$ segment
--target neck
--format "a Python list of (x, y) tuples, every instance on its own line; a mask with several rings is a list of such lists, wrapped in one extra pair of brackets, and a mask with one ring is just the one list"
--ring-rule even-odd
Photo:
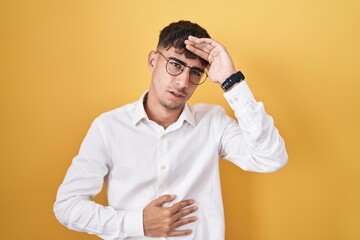
[(147, 93), (144, 99), (144, 107), (146, 112), (149, 119), (164, 127), (165, 129), (172, 124), (177, 121), (183, 109), (184, 108), (178, 109), (170, 109), (164, 106), (158, 101), (150, 96), (149, 97), (149, 93)]

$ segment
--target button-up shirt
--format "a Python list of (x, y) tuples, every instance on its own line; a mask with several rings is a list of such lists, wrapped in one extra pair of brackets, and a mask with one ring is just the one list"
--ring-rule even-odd
[[(143, 209), (154, 199), (165, 194), (175, 194), (176, 198), (173, 203), (186, 199), (193, 199), (198, 210), (191, 214), (197, 216), (197, 221), (183, 226), (178, 229), (193, 229), (191, 235), (166, 239), (194, 239), (219, 240), (224, 239), (224, 216), (219, 173), (219, 159), (227, 159), (246, 171), (265, 172), (273, 172), (283, 167), (288, 160), (284, 142), (275, 126), (272, 118), (265, 112), (263, 104), (255, 100), (246, 82), (244, 81), (223, 95), (234, 111), (237, 121), (227, 115), (224, 109), (219, 106), (203, 104), (186, 105), (177, 121), (165, 129), (149, 119), (144, 109), (143, 97), (138, 101), (103, 114), (93, 122), (59, 189), (54, 207), (55, 214), (59, 221), (71, 229), (95, 234), (104, 239), (145, 239), (143, 227)], [(103, 206), (91, 200), (99, 193), (105, 180), (107, 188), (108, 206)]]

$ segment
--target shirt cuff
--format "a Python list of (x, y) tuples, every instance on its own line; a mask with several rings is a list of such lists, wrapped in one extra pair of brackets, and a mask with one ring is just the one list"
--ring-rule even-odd
[(127, 237), (135, 237), (144, 236), (143, 221), (143, 210), (127, 210), (126, 213), (124, 221), (124, 232)]
[(232, 109), (235, 111), (237, 111), (243, 107), (248, 103), (253, 100), (254, 100), (254, 97), (249, 87), (246, 82), (247, 81), (242, 81), (231, 89), (230, 91), (224, 93), (224, 96), (227, 101)]

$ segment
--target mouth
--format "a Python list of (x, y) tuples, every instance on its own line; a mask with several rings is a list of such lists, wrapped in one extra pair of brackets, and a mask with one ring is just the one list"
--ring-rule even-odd
[(177, 98), (184, 98), (187, 96), (183, 93), (181, 93), (177, 91), (173, 91), (169, 90), (168, 92), (172, 95)]

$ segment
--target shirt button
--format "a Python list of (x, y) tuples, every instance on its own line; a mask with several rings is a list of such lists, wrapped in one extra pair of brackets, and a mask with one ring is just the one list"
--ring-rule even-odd
[(161, 167), (161, 170), (166, 170), (166, 166), (165, 165), (161, 165), (160, 169)]
[(248, 117), (245, 121), (248, 126), (251, 126), (253, 123), (251, 119), (249, 118)]

